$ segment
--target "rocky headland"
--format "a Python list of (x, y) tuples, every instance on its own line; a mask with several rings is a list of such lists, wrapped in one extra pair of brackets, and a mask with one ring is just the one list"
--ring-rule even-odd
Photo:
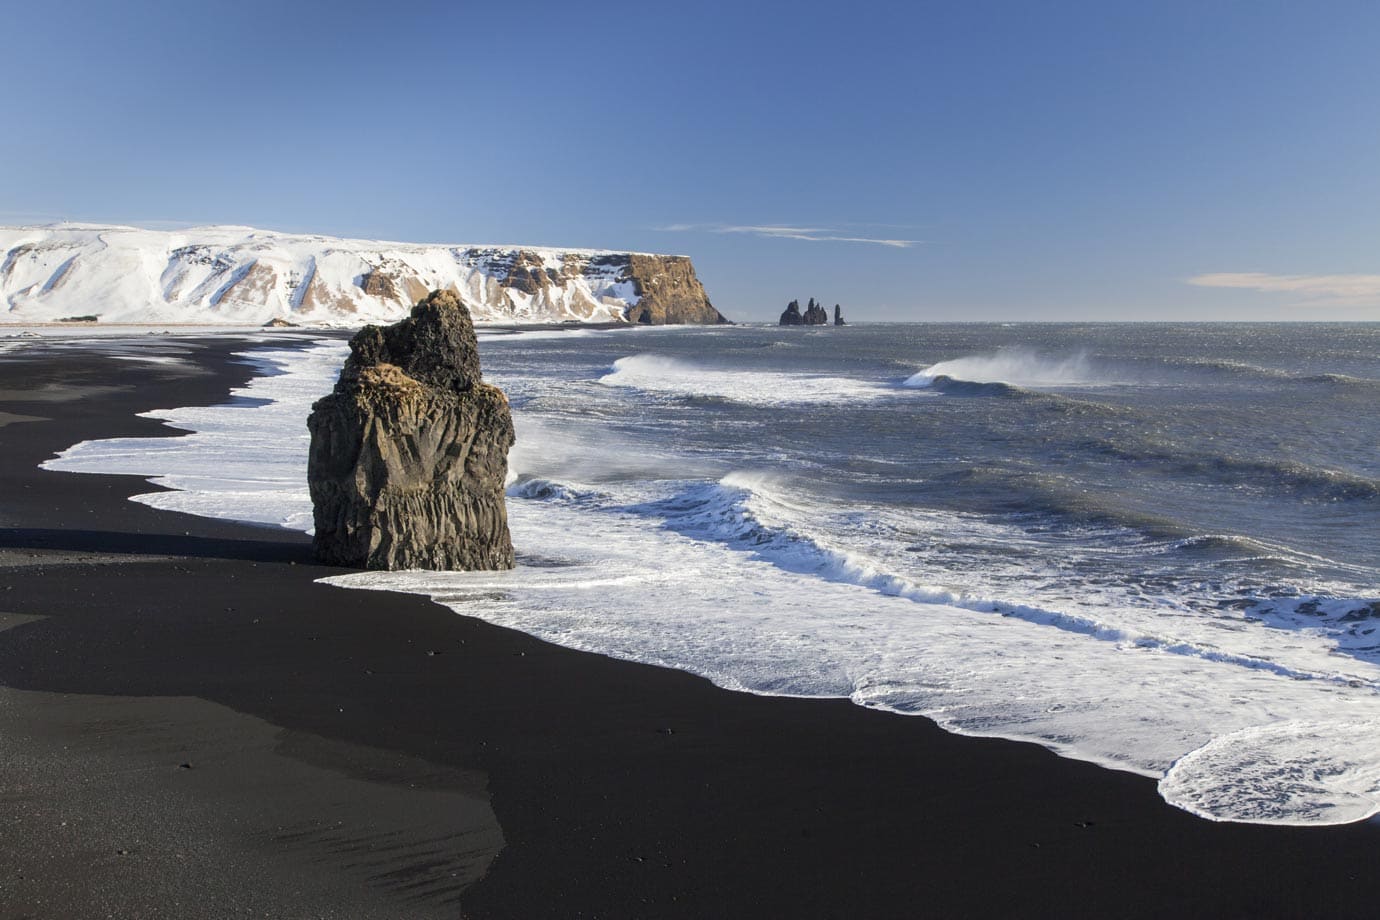
[(350, 353), (333, 392), (315, 403), (307, 423), (312, 436), (307, 473), (315, 519), (314, 554), (322, 563), (372, 569), (480, 570), (512, 568), (514, 559), (504, 500), (508, 450), (516, 439), (507, 400), (500, 389), (482, 382), (477, 343), (469, 311), (452, 291), (434, 291), (414, 307), (409, 318), (388, 327), (366, 326), (350, 340)]
[(260, 325), (277, 318), (300, 324), (357, 325), (397, 321), (432, 290), (451, 290), (467, 304), (475, 322), (507, 324), (569, 322), (649, 324), (716, 324), (729, 322), (712, 305), (687, 256), (533, 247), (416, 244), (280, 233), (245, 227), (213, 226), (166, 232), (131, 227), (62, 224), (30, 227), (0, 227), (0, 323), (39, 323), (85, 313), (96, 303), (102, 308), (91, 319), (106, 323), (224, 323)]
[(729, 320), (712, 306), (701, 282), (697, 279), (690, 258), (682, 256), (662, 256), (630, 254), (624, 269), (637, 299), (634, 305), (627, 308), (624, 319), (639, 324), (728, 324)]

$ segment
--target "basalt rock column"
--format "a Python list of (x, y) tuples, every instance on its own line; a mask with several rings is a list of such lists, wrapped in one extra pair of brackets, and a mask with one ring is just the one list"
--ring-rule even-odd
[(503, 496), (509, 450), (515, 439), (508, 402), (501, 390), (482, 382), (475, 334), (469, 312), (453, 291), (435, 291), (415, 306), (409, 318), (387, 327), (366, 326), (351, 339), (349, 356), (333, 392), (315, 403), (307, 424), (312, 435), (307, 476), (314, 507), (316, 557), (324, 563), (374, 569), (506, 569), (515, 565)]

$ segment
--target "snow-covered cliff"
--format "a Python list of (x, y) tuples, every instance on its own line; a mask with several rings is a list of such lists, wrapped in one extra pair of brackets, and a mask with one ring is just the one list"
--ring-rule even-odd
[(526, 323), (552, 322), (707, 323), (726, 322), (710, 303), (687, 257), (546, 248), (393, 243), (279, 233), (229, 225), (165, 232), (128, 227), (62, 224), (36, 227), (0, 227), (0, 323), (35, 323), (92, 315), (107, 323), (212, 323), (259, 324), (277, 318), (305, 324), (353, 325), (398, 319), (431, 290), (448, 287), (462, 296), (477, 322)]

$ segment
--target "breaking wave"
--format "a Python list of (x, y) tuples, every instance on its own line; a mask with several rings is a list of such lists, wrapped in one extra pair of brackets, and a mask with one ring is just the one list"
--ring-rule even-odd
[[(940, 604), (977, 612), (996, 614), (1101, 640), (1268, 671), (1293, 679), (1348, 680), (1329, 672), (1312, 672), (1282, 665), (1254, 656), (1233, 654), (1171, 636), (1157, 635), (1112, 624), (1092, 617), (1014, 601), (971, 595), (916, 583), (883, 567), (878, 561), (808, 529), (804, 522), (816, 511), (807, 505), (796, 505), (773, 489), (771, 478), (737, 472), (716, 483), (696, 484), (669, 498), (624, 509), (661, 518), (666, 528), (693, 538), (723, 543), (785, 570), (860, 587), (925, 604)], [(1299, 598), (1284, 603), (1260, 601), (1254, 605), (1259, 614), (1269, 607), (1280, 612), (1295, 604), (1320, 603), (1319, 599)], [(1371, 609), (1369, 600), (1328, 599), (1335, 607), (1348, 612)]]
[[(1028, 395), (1032, 392), (1006, 382), (985, 382), (957, 379), (944, 374), (941, 374), (927, 379), (921, 388), (929, 388), (947, 395), (960, 396), (973, 396), (1016, 397)], [(916, 386), (912, 382), (915, 377), (905, 382), (905, 386)]]
[(1001, 384), (1030, 389), (1088, 386), (1171, 386), (1194, 385), (1209, 381), (1327, 386), (1342, 391), (1380, 388), (1380, 380), (1337, 373), (1307, 373), (1229, 360), (1186, 357), (1162, 357), (1151, 363), (1103, 355), (1095, 357), (1082, 351), (1069, 355), (1051, 355), (1020, 347), (942, 361), (915, 373), (904, 382), (905, 387), (945, 389), (963, 395), (982, 395), (952, 388), (956, 382)]

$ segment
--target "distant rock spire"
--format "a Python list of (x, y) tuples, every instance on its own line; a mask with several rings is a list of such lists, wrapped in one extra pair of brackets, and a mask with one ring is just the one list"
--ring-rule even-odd
[[(826, 325), (830, 322), (827, 310), (812, 297), (808, 301), (806, 309), (802, 314), (798, 300), (791, 301), (781, 315), (778, 325)], [(836, 306), (836, 319), (838, 316), (838, 310)]]
[(841, 308), (839, 304), (836, 304), (834, 308), (834, 326), (842, 326), (847, 325), (842, 316), (841, 312)]

